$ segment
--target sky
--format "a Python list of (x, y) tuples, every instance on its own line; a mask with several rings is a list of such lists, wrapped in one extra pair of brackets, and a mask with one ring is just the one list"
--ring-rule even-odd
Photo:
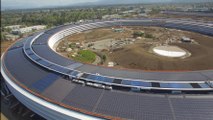
[(99, 0), (1, 0), (1, 2), (2, 6), (0, 6), (4, 9), (10, 9), (25, 8), (36, 8), (48, 6), (62, 6), (76, 4), (88, 2), (96, 2)]
[(103, 4), (103, 5), (112, 3), (113, 4), (120, 4), (125, 3), (123, 4), (134, 3), (145, 3), (162, 2), (169, 2), (186, 1), (193, 2), (197, 1), (206, 2), (212, 2), (213, 0), (1, 0), (1, 9), (15, 9), (38, 8), (47, 7), (58, 6), (62, 6), (79, 5), (92, 5), (97, 4), (95, 5)]

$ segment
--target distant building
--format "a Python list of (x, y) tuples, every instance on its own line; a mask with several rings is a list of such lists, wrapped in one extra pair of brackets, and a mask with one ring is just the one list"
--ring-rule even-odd
[(18, 29), (22, 26), (20, 25), (13, 25), (9, 26), (5, 26), (4, 28), (14, 30), (14, 29)]
[(142, 17), (146, 17), (149, 16), (145, 13), (141, 13), (139, 14), (138, 15), (138, 16)]
[(113, 31), (116, 32), (123, 32), (125, 30), (122, 28), (114, 28)]
[(122, 13), (126, 15), (131, 14), (140, 13), (141, 9), (137, 8), (130, 10), (122, 12)]
[(83, 20), (80, 20), (76, 23), (84, 23), (86, 21), (82, 19)]
[(37, 26), (33, 26), (22, 28), (14, 29), (12, 30), (12, 34), (17, 34), (15, 35), (19, 34), (22, 34), (34, 31), (35, 30), (36, 31), (37, 30), (41, 30), (46, 28), (46, 26), (44, 25), (35, 25)]
[(115, 14), (111, 14), (113, 15), (106, 15), (102, 16), (102, 19), (116, 19), (121, 18), (121, 15)]
[(15, 40), (19, 38), (19, 36), (10, 34), (6, 35), (5, 34), (5, 39), (9, 41), (10, 40), (14, 41)]
[(33, 29), (31, 30), (41, 30), (46, 28), (46, 25), (38, 25), (30, 27)]
[(145, 13), (149, 13), (153, 10), (151, 9), (145, 9), (144, 11)]
[(203, 12), (210, 11), (210, 9), (205, 7), (203, 8), (194, 8), (190, 11), (200, 12)]

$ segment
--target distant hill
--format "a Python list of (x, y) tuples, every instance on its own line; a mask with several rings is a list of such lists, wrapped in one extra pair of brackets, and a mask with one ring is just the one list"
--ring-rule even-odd
[(213, 2), (212, 0), (172, 0), (172, 2), (179, 3), (196, 3), (209, 2)]
[(107, 0), (107, 3), (106, 0), (101, 0), (98, 2), (96, 3), (103, 4), (128, 4), (143, 3), (161, 3), (172, 2), (172, 0)]
[(163, 3), (198, 3), (213, 2), (213, 0), (100, 0), (96, 2), (88, 2), (77, 4), (71, 4), (71, 6), (81, 6), (96, 5), (110, 5), (125, 4), (144, 4), (142, 3), (146, 4)]
[(144, 4), (153, 3), (194, 3), (209, 2), (213, 2), (213, 0), (96, 0), (78, 0), (81, 1), (81, 2), (69, 0), (63, 0), (64, 2), (59, 1), (61, 0), (39, 0), (39, 2), (36, 0), (2, 0), (1, 10), (2, 9), (19, 9), (36, 8), (51, 7), (55, 7), (72, 6), (80, 6), (97, 5), (108, 5), (125, 4), (135, 4), (140, 3)]
[(209, 2), (213, 2), (212, 0), (98, 0), (100, 1), (96, 3), (103, 4), (127, 4), (142, 3), (194, 3)]

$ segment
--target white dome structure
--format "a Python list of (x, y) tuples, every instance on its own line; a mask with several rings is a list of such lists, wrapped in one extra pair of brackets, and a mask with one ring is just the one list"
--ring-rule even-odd
[(184, 56), (188, 53), (186, 51), (176, 46), (158, 46), (154, 48), (153, 47), (153, 51), (157, 54), (161, 56), (170, 57), (175, 57), (173, 58), (182, 57)]

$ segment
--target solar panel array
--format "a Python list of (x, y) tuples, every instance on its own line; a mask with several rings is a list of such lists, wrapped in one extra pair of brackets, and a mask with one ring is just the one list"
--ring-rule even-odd
[(213, 36), (213, 29), (208, 27), (204, 27), (193, 25), (178, 24), (172, 23), (168, 23), (164, 25), (166, 26), (164, 27), (173, 28), (184, 30), (196, 32), (207, 35), (212, 36)]
[[(31, 60), (45, 68), (67, 76), (74, 79), (79, 79), (83, 80), (87, 82), (93, 82), (108, 85), (120, 86), (136, 88), (145, 89), (172, 90), (212, 90), (212, 87), (206, 82), (207, 78), (198, 72), (180, 73), (166, 73), (142, 72), (136, 73), (131, 74), (131, 72), (122, 70), (110, 70), (106, 68), (99, 67), (90, 65), (87, 65), (69, 60), (65, 58), (58, 55), (54, 52), (45, 44), (38, 44), (48, 42), (48, 39), (52, 33), (59, 32), (53, 35), (55, 40), (62, 38), (57, 36), (57, 35), (61, 36), (68, 35), (73, 33), (101, 27), (111, 26), (116, 25), (139, 25), (158, 26), (162, 26), (183, 29), (200, 32), (204, 31), (207, 32), (212, 32), (213, 30), (201, 26), (191, 25), (183, 25), (189, 22), (181, 22), (177, 25), (177, 20), (174, 24), (170, 22), (164, 22), (157, 20), (148, 19), (146, 20), (132, 20), (110, 21), (95, 23), (86, 24), (82, 24), (78, 26), (70, 25), (64, 26), (60, 26), (54, 29), (44, 32), (41, 34), (36, 34), (35, 38), (27, 40), (23, 49), (26, 54)], [(199, 81), (196, 85), (194, 82), (184, 82), (188, 79), (193, 81), (197, 79)], [(152, 81), (152, 78), (160, 79)], [(120, 75), (124, 77), (118, 77), (115, 75)], [(140, 76), (138, 79), (133, 77), (138, 77), (136, 76)], [(168, 82), (164, 81), (164, 80), (168, 79)], [(179, 80), (183, 79), (183, 82), (179, 81)], [(128, 74), (130, 76), (125, 78)], [(173, 83), (170, 81), (174, 79)], [(204, 80), (200, 82), (199, 80)]]
[(168, 99), (165, 97), (156, 97), (148, 96), (132, 95), (128, 95), (124, 93), (122, 93), (110, 92), (106, 91), (103, 96), (96, 110), (96, 112), (104, 114), (111, 114), (111, 115), (120, 117), (128, 119), (143, 120), (172, 120), (173, 118), (171, 110), (169, 104)]
[(185, 98), (181, 99), (173, 98), (171, 100), (174, 110), (177, 120), (212, 120), (213, 118), (213, 100), (212, 98), (208, 99), (202, 98), (203, 99), (193, 98)]
[(52, 84), (59, 78), (59, 75), (52, 73), (49, 74), (43, 78), (39, 80), (34, 83), (33, 83), (31, 88), (39, 92), (42, 92)]
[(202, 96), (198, 97), (183, 95), (171, 95), (173, 96), (165, 95), (157, 95), (143, 94), (133, 93), (114, 91), (106, 91), (89, 87), (85, 87), (77, 85), (70, 93), (70, 94), (66, 96), (62, 102), (75, 107), (80, 108), (86, 109), (93, 112), (97, 113), (119, 117), (127, 119), (144, 120), (202, 120), (212, 120), (213, 116), (212, 117), (213, 108), (212, 110), (213, 101), (212, 96)]
[(39, 68), (35, 63), (33, 63), (26, 57), (21, 48), (14, 50), (9, 52), (5, 57), (5, 63), (7, 67), (7, 69), (9, 69), (11, 74), (23, 84), (27, 86), (29, 86), (39, 79), (41, 79), (46, 76), (49, 72), (44, 69)]
[(79, 87), (76, 87), (66, 96), (62, 102), (63, 102), (69, 105), (79, 108), (86, 109), (90, 111), (92, 111), (93, 108), (97, 102), (103, 90), (99, 89), (95, 89), (90, 87), (77, 86)]

